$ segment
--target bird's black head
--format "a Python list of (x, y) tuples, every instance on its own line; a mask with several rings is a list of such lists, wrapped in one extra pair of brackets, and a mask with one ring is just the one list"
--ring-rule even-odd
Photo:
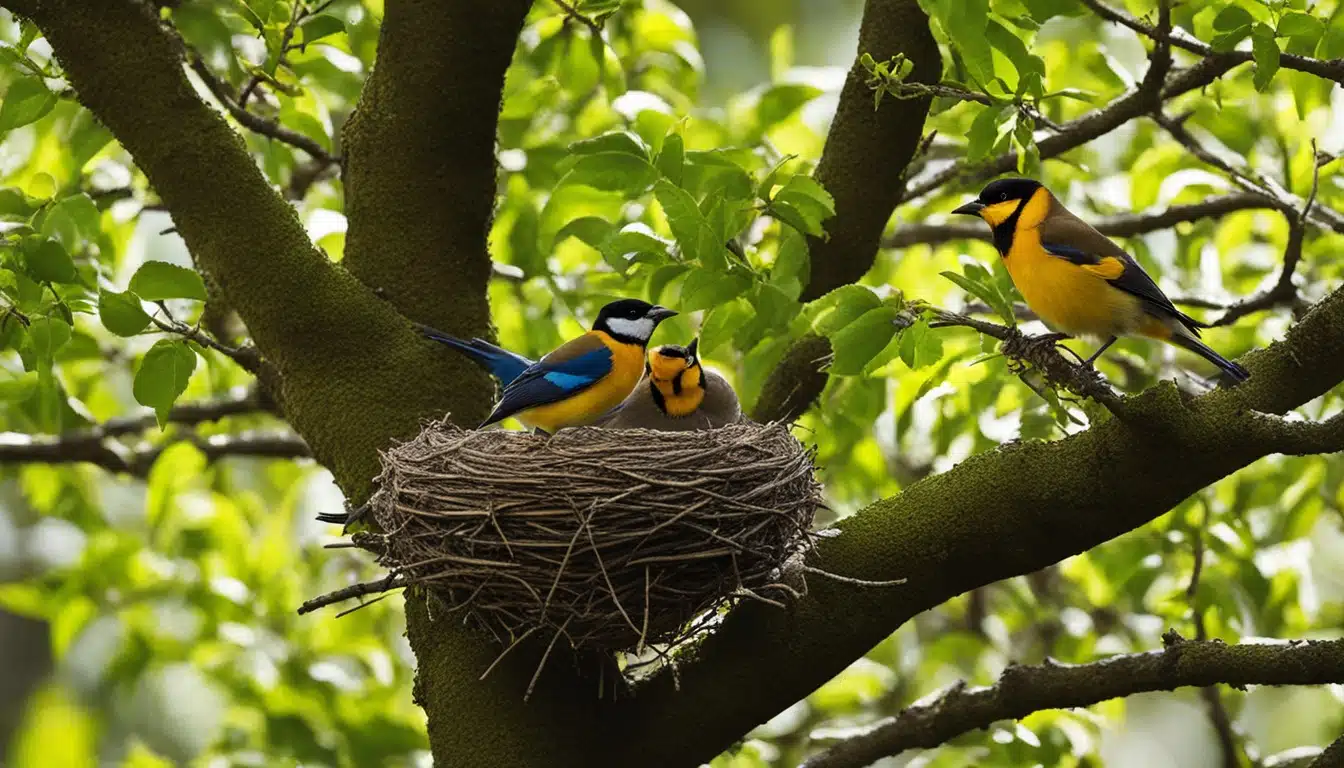
[(636, 299), (621, 299), (605, 305), (601, 310), (593, 326), (594, 330), (606, 332), (615, 339), (627, 343), (645, 345), (660, 322), (679, 313), (672, 310)]
[[(983, 188), (977, 199), (967, 203), (954, 210), (953, 213), (980, 216), (987, 219), (986, 210), (1007, 203), (1029, 200), (1036, 191), (1042, 187), (1041, 183), (1035, 180), (1026, 178), (1006, 178), (993, 181)], [(991, 220), (991, 224), (998, 223)]]

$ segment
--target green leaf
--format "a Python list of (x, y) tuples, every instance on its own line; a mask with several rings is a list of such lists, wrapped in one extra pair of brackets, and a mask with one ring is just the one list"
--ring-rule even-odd
[(967, 135), (967, 161), (974, 161), (984, 158), (992, 151), (997, 142), (999, 133), (999, 122), (1004, 115), (1011, 114), (1011, 108), (1007, 106), (987, 106), (979, 112), (973, 121)]
[(736, 298), (712, 308), (707, 312), (699, 331), (699, 352), (702, 357), (711, 354), (718, 348), (733, 338), (734, 334), (752, 318), (754, 312), (752, 306), (744, 298)]
[(320, 14), (307, 18), (301, 25), (304, 44), (310, 44), (329, 36), (345, 32), (345, 24), (343, 20), (328, 14)]
[(898, 312), (894, 307), (880, 306), (866, 312), (829, 336), (835, 356), (830, 367), (830, 373), (846, 376), (861, 374), (869, 362), (887, 346), (896, 332), (895, 322)]
[(720, 190), (725, 197), (749, 200), (753, 198), (754, 188), (751, 177), (746, 168), (731, 159), (730, 155), (724, 150), (710, 150), (706, 151), (688, 151), (684, 152), (683, 188), (700, 196), (714, 189)]
[(201, 276), (193, 270), (161, 261), (148, 261), (143, 263), (131, 279), (129, 289), (144, 299), (150, 301), (181, 298), (205, 301), (206, 297), (205, 287)]
[(1015, 320), (1011, 305), (993, 287), (982, 284), (962, 275), (949, 271), (942, 271), (940, 274), (958, 285), (987, 304), (1002, 318), (1011, 325), (1015, 324)]
[(930, 329), (926, 318), (921, 317), (918, 321), (902, 332), (900, 358), (911, 370), (925, 367), (939, 360), (942, 355), (942, 341), (940, 336)]
[(41, 237), (31, 237), (24, 240), (25, 271), (34, 280), (40, 283), (71, 283), (76, 281), (77, 276), (73, 260), (62, 245), (55, 240)]
[(750, 288), (750, 280), (742, 274), (705, 269), (692, 269), (681, 286), (681, 296), (677, 307), (686, 313), (709, 308), (743, 295)]
[(810, 256), (806, 238), (795, 230), (787, 230), (781, 234), (776, 258), (770, 276), (771, 282), (793, 298), (798, 297), (810, 278)]
[(1210, 44), (1213, 49), (1218, 52), (1229, 52), (1236, 48), (1239, 43), (1251, 34), (1252, 28), (1249, 26), (1244, 26), (1232, 31), (1215, 35)]
[(604, 191), (620, 191), (632, 194), (642, 193), (659, 177), (659, 171), (644, 158), (622, 152), (604, 152), (582, 156), (562, 179), (560, 184), (580, 184)]
[(105, 328), (113, 334), (124, 337), (134, 336), (146, 328), (150, 322), (150, 317), (142, 308), (140, 298), (132, 292), (117, 293), (100, 289), (98, 308), (101, 321)]
[(1021, 80), (1031, 73), (1040, 77), (1044, 75), (1045, 68), (1044, 61), (1038, 56), (1032, 55), (1023, 40), (997, 21), (990, 19), (986, 27), (987, 38), (990, 44), (1005, 55), (1012, 63)]
[(41, 79), (36, 77), (22, 76), (13, 80), (0, 103), (0, 136), (14, 129), (39, 120), (54, 108), (58, 98), (49, 90)]
[(592, 216), (584, 216), (573, 220), (566, 224), (557, 234), (554, 241), (558, 244), (571, 236), (598, 250), (606, 239), (611, 236), (614, 228), (612, 224), (603, 218)]
[(1269, 85), (1279, 67), (1280, 50), (1274, 38), (1274, 31), (1264, 24), (1256, 24), (1252, 32), (1252, 51), (1255, 63), (1254, 85), (1257, 90), (1263, 92)]
[(42, 221), (41, 230), (44, 234), (56, 238), (67, 250), (77, 250), (85, 241), (96, 239), (100, 233), (100, 212), (88, 194), (80, 193), (63, 198), (50, 207)]
[(774, 197), (767, 208), (767, 212), (802, 233), (822, 237), (826, 236), (822, 223), (834, 215), (834, 202), (832, 198), (820, 184), (808, 176), (797, 175), (790, 178)]
[(962, 54), (963, 60), (971, 77), (983, 87), (994, 78), (992, 50), (986, 34), (989, 6), (988, 0), (960, 0), (947, 3), (943, 26)]
[(723, 240), (720, 240), (692, 196), (685, 190), (664, 179), (659, 179), (654, 186), (655, 196), (667, 217), (669, 225), (685, 257), (699, 262), (701, 266), (713, 270), (722, 270), (728, 265), (729, 254)]
[(28, 343), (33, 354), (38, 361), (48, 365), (53, 361), (56, 354), (71, 338), (72, 330), (71, 326), (60, 318), (49, 316), (33, 318), (28, 329)]
[(1278, 24), (1276, 32), (1279, 37), (1299, 38), (1307, 41), (1313, 49), (1325, 32), (1325, 25), (1321, 20), (1309, 14), (1295, 11), (1289, 11), (1282, 16)]
[(881, 301), (873, 291), (863, 286), (847, 285), (836, 289), (806, 305), (804, 311), (816, 333), (829, 337), (867, 312), (881, 306)]
[(16, 220), (27, 220), (39, 206), (40, 202), (28, 197), (22, 190), (15, 188), (0, 189), (0, 218)]
[(605, 261), (616, 269), (624, 274), (632, 259), (638, 259), (660, 264), (668, 260), (668, 243), (653, 235), (637, 229), (627, 229), (620, 231), (614, 231), (600, 244), (599, 249)]
[(173, 404), (186, 388), (197, 361), (195, 352), (183, 341), (166, 339), (158, 341), (145, 355), (135, 375), (133, 383), (133, 395), (138, 403), (154, 409), (160, 429), (164, 427)]
[(788, 119), (806, 104), (821, 95), (823, 91), (813, 86), (799, 83), (789, 83), (772, 86), (762, 95), (756, 108), (756, 115), (759, 129), (763, 130)]
[(629, 155), (646, 161), (650, 158), (648, 151), (641, 138), (636, 134), (626, 131), (618, 131), (571, 143), (568, 148), (570, 153), (577, 156), (613, 153)]
[(684, 142), (682, 136), (677, 133), (672, 133), (666, 137), (655, 163), (657, 170), (666, 178), (674, 184), (680, 185), (683, 176), (684, 162)]
[(0, 400), (11, 402), (20, 402), (28, 400), (37, 390), (39, 383), (39, 376), (37, 372), (29, 371), (12, 378), (7, 377), (0, 380)]
[(1215, 17), (1213, 21), (1213, 28), (1220, 32), (1228, 32), (1253, 25), (1256, 21), (1247, 10), (1235, 4), (1231, 4), (1223, 8)]

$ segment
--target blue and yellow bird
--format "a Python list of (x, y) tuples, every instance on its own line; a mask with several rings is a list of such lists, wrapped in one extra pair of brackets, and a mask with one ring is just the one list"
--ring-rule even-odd
[(419, 331), (425, 337), (443, 344), (463, 354), (497, 379), (501, 386), (507, 386), (528, 368), (535, 364), (533, 360), (500, 347), (480, 338), (465, 340), (421, 324), (415, 324)]
[(559, 347), (522, 371), (505, 387), (494, 410), (481, 427), (512, 417), (531, 428), (551, 433), (565, 427), (589, 424), (621, 403), (637, 385), (645, 368), (645, 353), (649, 339), (660, 322), (677, 314), (672, 310), (635, 299), (622, 299), (602, 307), (591, 331)]
[(952, 213), (977, 216), (990, 224), (994, 242), (1013, 281), (1029, 307), (1050, 327), (1069, 335), (1093, 336), (1105, 341), (1085, 363), (1089, 365), (1121, 336), (1134, 335), (1157, 339), (1184, 348), (1208, 360), (1236, 382), (1245, 381), (1250, 375), (1244, 367), (1223, 357), (1199, 340), (1199, 328), (1210, 327), (1179, 311), (1140, 266), (1126, 251), (1069, 211), (1039, 181), (1023, 178), (1008, 178), (991, 182), (977, 198), (955, 209)]

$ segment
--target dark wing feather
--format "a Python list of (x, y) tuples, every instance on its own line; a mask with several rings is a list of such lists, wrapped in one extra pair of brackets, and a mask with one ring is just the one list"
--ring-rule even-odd
[(596, 337), (585, 335), (558, 348), (527, 369), (503, 390), (500, 400), (491, 415), (481, 426), (489, 425), (526, 409), (559, 401), (583, 391), (600, 380), (612, 370), (613, 358), (611, 351)]
[(1038, 227), (1043, 248), (1050, 254), (1080, 265), (1098, 265), (1106, 258), (1115, 258), (1123, 264), (1123, 270), (1119, 277), (1109, 280), (1112, 285), (1141, 299), (1156, 313), (1176, 318), (1193, 330), (1204, 325), (1178, 310), (1152, 279), (1130, 255), (1119, 246), (1082, 220), (1065, 211), (1057, 211), (1048, 216)]

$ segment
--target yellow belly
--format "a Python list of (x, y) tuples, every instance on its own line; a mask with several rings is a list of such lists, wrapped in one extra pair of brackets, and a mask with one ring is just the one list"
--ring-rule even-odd
[(527, 409), (515, 414), (515, 418), (529, 428), (539, 428), (552, 434), (562, 428), (589, 424), (622, 402), (631, 392), (642, 376), (644, 364), (644, 350), (634, 345), (619, 345), (613, 353), (613, 372), (581, 393), (561, 401)]
[(1043, 250), (1034, 231), (1018, 232), (1004, 263), (1014, 283), (1030, 308), (1050, 327), (1069, 334), (1107, 338), (1138, 331), (1146, 319), (1140, 299), (1112, 286), (1103, 278), (1088, 272), (1064, 259), (1052, 256)]

